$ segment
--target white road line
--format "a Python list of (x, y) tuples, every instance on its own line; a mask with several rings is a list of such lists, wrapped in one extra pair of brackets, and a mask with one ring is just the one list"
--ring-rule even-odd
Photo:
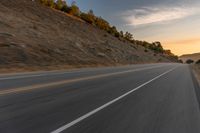
[[(30, 75), (21, 75), (10, 77), (4, 77), (0, 78), (0, 80), (10, 80), (17, 79), (30, 78), (34, 77), (49, 76), (56, 75), (60, 75), (72, 73), (82, 72), (80, 71), (73, 71), (75, 72), (71, 71), (73, 72), (68, 71), (67, 72), (63, 72), (51, 73), (38, 74)], [(155, 67), (161, 67), (160, 64), (159, 66), (147, 67), (143, 67), (146, 68), (155, 68), (153, 67), (157, 68)]]
[(96, 109), (95, 109), (88, 113), (80, 117), (65, 125), (51, 132), (52, 133), (60, 133), (65, 130), (80, 122), (85, 119), (91, 116), (105, 108), (116, 102), (130, 94), (146, 85), (152, 82), (157, 79), (158, 79), (163, 76), (177, 68), (176, 66), (175, 68), (173, 68), (165, 72), (160, 75), (159, 75), (152, 79), (146, 82), (130, 91), (122, 95), (107, 103), (103, 105)]

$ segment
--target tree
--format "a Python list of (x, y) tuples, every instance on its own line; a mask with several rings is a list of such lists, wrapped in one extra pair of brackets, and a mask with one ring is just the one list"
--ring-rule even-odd
[(94, 13), (92, 9), (91, 8), (88, 12), (88, 15), (90, 15), (94, 16)]
[(164, 53), (167, 55), (173, 56), (174, 54), (170, 51), (172, 50), (164, 50)]
[(107, 31), (108, 33), (110, 29), (110, 25), (107, 21), (100, 17), (97, 17), (95, 20), (95, 25), (101, 29)]
[(133, 35), (131, 33), (127, 32), (126, 32), (124, 36), (125, 38), (125, 39), (129, 40), (129, 41), (133, 39)]
[(72, 15), (76, 16), (80, 16), (80, 12), (79, 7), (75, 5), (75, 1), (71, 6), (67, 12)]
[(56, 9), (61, 10), (62, 10), (62, 9), (64, 5), (64, 1), (62, 0), (57, 0), (56, 3)]
[(120, 37), (120, 33), (119, 32), (115, 32), (114, 35), (115, 37), (119, 38)]
[(80, 18), (81, 16), (81, 20), (82, 19), (85, 21), (90, 24), (95, 25), (96, 16), (94, 14), (92, 10), (89, 10), (88, 13), (81, 13)]
[(76, 1), (73, 0), (71, 4), (71, 6), (76, 6)]
[(69, 10), (69, 7), (68, 7), (66, 2), (64, 2), (64, 4), (61, 10), (61, 11), (66, 12)]
[(115, 26), (111, 26), (113, 27), (110, 27), (108, 32), (111, 34), (115, 34), (117, 31), (116, 27)]
[(113, 26), (109, 28), (108, 33), (112, 34), (113, 35), (118, 38), (120, 37), (120, 34), (115, 26)]
[(95, 20), (95, 16), (89, 14), (83, 13), (81, 13), (80, 17), (82, 17), (80, 18), (90, 24), (94, 24)]
[(191, 59), (190, 59), (186, 60), (187, 65), (188, 64), (191, 64), (195, 62)]
[(123, 31), (120, 31), (120, 36), (123, 37), (124, 37), (124, 35)]
[(54, 2), (54, 0), (48, 0), (47, 6), (52, 7), (50, 8), (54, 8), (55, 7)]
[(162, 53), (164, 52), (164, 50), (160, 42), (153, 42), (152, 45), (154, 47), (151, 49), (157, 52)]

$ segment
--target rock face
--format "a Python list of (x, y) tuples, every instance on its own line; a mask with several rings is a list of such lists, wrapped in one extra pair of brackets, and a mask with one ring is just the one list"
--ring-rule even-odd
[(120, 65), (124, 64), (158, 62), (169, 62), (173, 60), (170, 56), (156, 54), (150, 50), (146, 51), (144, 47), (130, 43), (125, 41), (121, 41), (115, 37), (95, 27), (56, 10), (43, 6), (36, 1), (28, 0), (0, 0), (0, 67), (3, 68), (12, 68), (13, 66), (18, 67), (30, 67), (47, 68), (55, 66), (67, 66), (71, 67), (92, 66)]

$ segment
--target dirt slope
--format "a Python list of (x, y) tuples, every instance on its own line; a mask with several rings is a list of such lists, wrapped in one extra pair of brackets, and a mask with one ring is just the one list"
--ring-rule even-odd
[(186, 60), (191, 59), (195, 61), (195, 62), (200, 59), (200, 53), (195, 53), (193, 54), (189, 54), (180, 56), (179, 58), (185, 62)]
[(95, 27), (81, 21), (72, 18), (61, 12), (51, 9), (31, 0), (0, 0), (0, 68), (10, 69), (14, 68), (33, 69), (55, 69), (67, 67), (71, 68), (73, 67), (96, 66), (118, 65), (122, 65), (136, 63), (161, 62), (167, 62), (172, 61), (172, 58), (156, 54), (149, 50), (145, 52), (145, 49), (141, 46), (131, 44), (127, 42), (123, 42), (118, 39)]

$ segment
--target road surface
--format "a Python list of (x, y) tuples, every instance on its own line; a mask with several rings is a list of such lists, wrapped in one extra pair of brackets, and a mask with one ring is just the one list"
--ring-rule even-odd
[(188, 65), (174, 64), (167, 64), (134, 65), (117, 67), (93, 68), (84, 69), (69, 71), (61, 71), (45, 72), (27, 73), (0, 75), (0, 133), (88, 133), (200, 133), (200, 127), (199, 92), (199, 88), (194, 78)]

